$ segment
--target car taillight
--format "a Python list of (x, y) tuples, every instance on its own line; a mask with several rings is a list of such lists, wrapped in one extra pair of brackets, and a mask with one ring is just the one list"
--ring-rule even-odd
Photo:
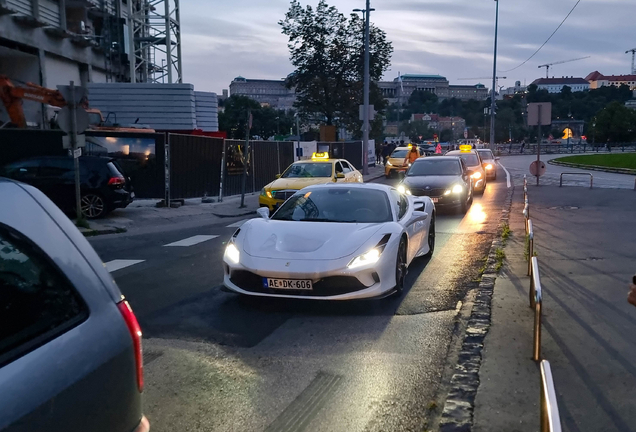
[(111, 177), (108, 182), (108, 185), (121, 186), (123, 186), (126, 182), (125, 178), (121, 177)]
[(142, 342), (142, 332), (137, 320), (128, 302), (124, 300), (117, 304), (132, 337), (135, 358), (137, 377), (137, 383), (139, 391), (143, 392), (143, 365)]

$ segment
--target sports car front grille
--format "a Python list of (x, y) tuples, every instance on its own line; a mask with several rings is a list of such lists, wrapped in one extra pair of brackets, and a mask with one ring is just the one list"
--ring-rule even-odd
[(444, 188), (425, 189), (423, 188), (410, 188), (412, 195), (417, 196), (425, 196), (438, 197), (443, 195), (446, 189)]
[(272, 191), (272, 195), (274, 199), (281, 200), (287, 200), (297, 192), (297, 190), (279, 190), (275, 191)]
[(243, 290), (256, 293), (273, 294), (282, 294), (297, 295), (317, 297), (324, 297), (350, 293), (368, 288), (355, 277), (347, 276), (336, 276), (324, 278), (313, 284), (313, 290), (300, 290), (278, 289), (265, 288), (263, 285), (263, 277), (251, 272), (242, 270), (232, 271), (230, 278), (231, 282)]

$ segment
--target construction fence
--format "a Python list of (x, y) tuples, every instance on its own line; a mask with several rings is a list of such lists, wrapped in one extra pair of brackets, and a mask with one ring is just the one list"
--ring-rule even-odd
[[(149, 133), (91, 132), (87, 131), (83, 155), (115, 158), (130, 178), (137, 197), (175, 200), (208, 196), (233, 196), (241, 193), (243, 172), (246, 171), (246, 192), (251, 193), (259, 191), (296, 160), (307, 159), (316, 151), (328, 151), (332, 157), (346, 159), (358, 169), (362, 168), (362, 145), (361, 141), (347, 142), (333, 142), (250, 141), (249, 154), (245, 155), (245, 141), (170, 133)], [(68, 155), (68, 150), (63, 147), (63, 132), (51, 130), (30, 130), (0, 129), (0, 167), (12, 162), (33, 157), (60, 156)]]

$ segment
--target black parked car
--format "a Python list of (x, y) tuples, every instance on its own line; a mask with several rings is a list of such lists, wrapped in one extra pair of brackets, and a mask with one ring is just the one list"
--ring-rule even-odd
[(415, 161), (407, 172), (403, 181), (397, 188), (400, 192), (416, 196), (430, 196), (436, 207), (451, 207), (458, 208), (464, 214), (473, 201), (473, 195), (474, 185), (473, 180), (464, 161), (460, 157), (452, 156), (440, 156), (436, 157), (421, 158)]
[[(80, 174), (81, 209), (84, 216), (91, 219), (103, 217), (115, 208), (124, 208), (131, 203), (134, 197), (130, 180), (116, 161), (112, 158), (104, 157), (85, 156), (79, 158)], [(32, 185), (39, 189), (53, 201), (64, 212), (75, 212), (75, 190), (74, 163), (73, 158), (61, 156), (47, 156), (26, 159), (6, 165), (0, 171), (0, 175)]]

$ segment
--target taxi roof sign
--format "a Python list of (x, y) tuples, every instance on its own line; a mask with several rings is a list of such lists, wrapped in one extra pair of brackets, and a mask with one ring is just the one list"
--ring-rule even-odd
[(460, 145), (459, 147), (460, 151), (465, 153), (466, 152), (471, 152), (472, 150), (472, 146), (470, 145)]
[(316, 160), (317, 159), (329, 159), (329, 155), (328, 152), (314, 152), (312, 155), (312, 159)]

